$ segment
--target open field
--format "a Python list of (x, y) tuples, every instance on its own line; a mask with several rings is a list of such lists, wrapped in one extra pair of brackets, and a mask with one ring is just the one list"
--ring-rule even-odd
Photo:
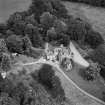
[(82, 69), (84, 70), (86, 69), (84, 69), (78, 65), (76, 64), (74, 65), (76, 65), (73, 69), (73, 70), (68, 72), (64, 71), (66, 75), (72, 79), (79, 87), (87, 92), (100, 99), (103, 100), (103, 92), (105, 92), (105, 88), (104, 84), (100, 81), (100, 78), (98, 78), (94, 81), (87, 81), (83, 79), (80, 75), (81, 74), (79, 74)]
[[(104, 105), (96, 101), (92, 98), (88, 96), (82, 92), (76, 87), (66, 78), (65, 77), (59, 70), (56, 70), (58, 69), (54, 67), (54, 71), (55, 69), (56, 74), (60, 79), (63, 87), (66, 94), (66, 98), (67, 97), (69, 102), (73, 104), (70, 105)], [(42, 67), (43, 64), (41, 63), (35, 64), (34, 62), (36, 62), (35, 59), (29, 58), (30, 57), (21, 56), (18, 60), (18, 62), (23, 61), (21, 62), (26, 64), (27, 63), (26, 67), (25, 65), (24, 68), (27, 72), (26, 75), (28, 72), (28, 74), (34, 71), (35, 70), (41, 69), (39, 68)], [(20, 73), (23, 67), (23, 66), (20, 65), (19, 67), (19, 64), (17, 68), (16, 65), (13, 69), (14, 72), (14, 70), (18, 71), (13, 73), (17, 74)], [(33, 62), (33, 63), (34, 64), (30, 65), (27, 64), (31, 62)], [(22, 59), (24, 60), (21, 60)]]
[(10, 15), (14, 13), (14, 12), (27, 10), (27, 9), (29, 6), (31, 2), (31, 0), (0, 0), (0, 22), (4, 22), (8, 19)]
[(104, 8), (94, 7), (88, 5), (77, 3), (67, 2), (63, 2), (63, 3), (67, 9), (68, 10), (68, 14), (71, 15), (73, 15), (75, 17), (79, 17), (85, 21), (89, 22), (93, 27), (93, 29), (101, 33), (104, 39), (105, 39), (105, 34), (104, 36), (105, 32), (105, 9)]

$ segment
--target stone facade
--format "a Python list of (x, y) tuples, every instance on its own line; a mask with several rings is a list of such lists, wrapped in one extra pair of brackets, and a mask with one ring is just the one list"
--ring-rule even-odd
[[(47, 43), (45, 47), (45, 57), (44, 57), (48, 62), (48, 60), (58, 64), (61, 65), (61, 64), (65, 66), (63, 67), (65, 67), (67, 71), (72, 69), (72, 63), (71, 62), (73, 57), (73, 53), (71, 52), (70, 48), (65, 47), (62, 45), (58, 47), (49, 47), (51, 46)], [(63, 63), (65, 64), (62, 64)]]

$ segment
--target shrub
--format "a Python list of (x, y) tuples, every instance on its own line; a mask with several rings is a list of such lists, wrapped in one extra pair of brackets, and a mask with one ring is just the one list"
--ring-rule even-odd
[(101, 66), (100, 76), (101, 75), (105, 80), (105, 66)]
[(88, 69), (82, 70), (79, 72), (82, 74), (80, 74), (85, 80), (92, 81), (96, 79), (99, 74), (101, 69), (98, 63), (94, 63), (92, 62), (90, 67), (86, 68)]
[(80, 75), (82, 76), (84, 80), (93, 81), (94, 80), (93, 71), (94, 70), (87, 68), (89, 69), (83, 70), (82, 70)]

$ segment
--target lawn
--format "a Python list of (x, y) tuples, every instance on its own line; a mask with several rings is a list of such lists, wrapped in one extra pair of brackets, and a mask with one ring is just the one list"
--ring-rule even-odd
[(8, 19), (10, 15), (14, 13), (14, 12), (27, 10), (31, 2), (31, 0), (0, 0), (0, 22), (4, 22)]
[(64, 71), (67, 76), (71, 78), (69, 79), (71, 79), (81, 88), (87, 92), (100, 99), (103, 100), (103, 92), (105, 92), (105, 87), (103, 83), (101, 81), (102, 78), (100, 77), (98, 78), (94, 81), (87, 81), (82, 78), (79, 73), (80, 73), (80, 71), (82, 67), (78, 66), (80, 65), (75, 64), (75, 66), (72, 71), (67, 72), (65, 71)]
[(68, 10), (68, 14), (70, 15), (74, 15), (72, 16), (77, 17), (83, 19), (85, 21), (90, 23), (93, 27), (93, 29), (101, 33), (104, 39), (105, 39), (105, 35), (104, 37), (105, 31), (105, 9), (103, 8), (97, 7), (93, 7), (85, 4), (79, 3), (65, 2), (63, 2), (63, 3), (67, 9)]

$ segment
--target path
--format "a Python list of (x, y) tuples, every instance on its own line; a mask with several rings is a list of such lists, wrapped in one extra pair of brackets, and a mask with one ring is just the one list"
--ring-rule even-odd
[(99, 105), (105, 105), (105, 102), (104, 102), (99, 99), (95, 97), (83, 90), (72, 81), (61, 69), (58, 65), (49, 61), (46, 61), (42, 59), (37, 60), (39, 61), (28, 63), (22, 65), (24, 66), (29, 65), (33, 65), (39, 63), (48, 64), (57, 68), (58, 71), (62, 73), (65, 78), (71, 83), (74, 85), (72, 86), (74, 86), (81, 92), (87, 96), (91, 98), (97, 102), (101, 104), (96, 104)]

